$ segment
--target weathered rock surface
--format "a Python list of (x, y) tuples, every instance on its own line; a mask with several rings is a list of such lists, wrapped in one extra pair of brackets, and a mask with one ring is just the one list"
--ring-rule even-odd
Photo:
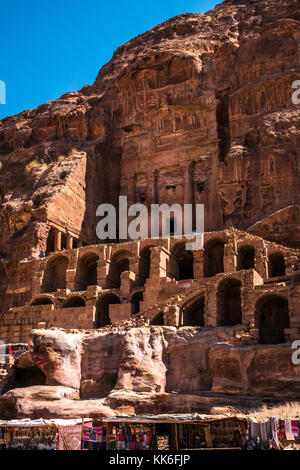
[[(47, 235), (49, 220), (67, 228), (91, 243), (95, 241), (95, 229), (83, 222), (95, 216), (95, 209), (100, 202), (116, 202), (119, 189), (132, 200), (135, 194), (146, 191), (149, 204), (155, 198), (152, 178), (148, 171), (150, 159), (152, 170), (159, 172), (156, 190), (161, 200), (181, 202), (183, 192), (179, 161), (188, 157), (195, 160), (194, 181), (205, 181), (204, 192), (194, 194), (195, 201), (206, 204), (207, 230), (215, 230), (233, 224), (240, 228), (248, 228), (271, 213), (299, 204), (298, 152), (299, 144), (299, 108), (292, 104), (292, 82), (299, 78), (300, 13), (298, 0), (268, 1), (230, 1), (221, 4), (207, 14), (184, 14), (166, 21), (118, 48), (111, 59), (100, 71), (94, 84), (28, 111), (3, 119), (0, 123), (0, 198), (1, 215), (0, 252), (6, 257), (19, 259), (37, 255)], [(278, 220), (280, 240), (299, 245), (299, 238), (289, 234), (284, 218)], [(176, 195), (165, 189), (165, 180), (168, 176), (176, 186)]]
[[(4, 417), (11, 416), (29, 416), (32, 412), (36, 416), (56, 415), (60, 417), (89, 415), (98, 416), (125, 411), (130, 414), (146, 413), (208, 412), (213, 406), (254, 406), (266, 400), (298, 399), (300, 388), (299, 367), (291, 363), (291, 344), (236, 347), (223, 342), (218, 336), (218, 328), (205, 331), (197, 327), (177, 329), (173, 327), (143, 327), (131, 329), (117, 335), (110, 332), (68, 333), (58, 330), (33, 330), (30, 352), (35, 367), (41, 368), (46, 377), (46, 384), (11, 390), (0, 398), (0, 415)], [(23, 360), (16, 365), (22, 368), (28, 364)]]
[[(206, 14), (184, 14), (163, 23), (118, 48), (113, 57), (100, 71), (94, 84), (74, 93), (68, 93), (54, 101), (0, 121), (0, 311), (10, 316), (3, 326), (5, 337), (13, 324), (16, 337), (39, 322), (39, 305), (29, 305), (35, 295), (55, 292), (54, 303), (62, 305), (67, 295), (79, 287), (75, 268), (79, 253), (75, 246), (96, 244), (96, 208), (101, 202), (117, 204), (119, 195), (127, 195), (129, 204), (143, 201), (149, 206), (153, 203), (200, 203), (205, 205), (205, 230), (213, 232), (233, 226), (290, 247), (299, 248), (300, 169), (299, 164), (300, 127), (299, 108), (292, 101), (292, 82), (299, 79), (300, 7), (298, 0), (228, 0)], [(218, 405), (249, 403), (265, 399), (297, 398), (299, 394), (299, 366), (292, 365), (290, 344), (239, 347), (231, 345), (235, 328), (210, 328), (217, 309), (214, 294), (205, 308), (206, 328), (142, 327), (125, 330), (69, 333), (55, 329), (34, 331), (31, 336), (30, 355), (23, 356), (16, 364), (16, 382), (30, 383), (32, 387), (12, 389), (0, 398), (0, 413), (4, 416), (61, 416), (104, 415), (116, 412), (174, 412), (206, 410)], [(255, 269), (241, 276), (253, 278), (252, 292), (269, 288), (279, 295), (288, 295), (293, 328), (284, 327), (288, 339), (297, 334), (299, 326), (297, 308), (299, 288), (292, 274), (297, 271), (297, 249), (286, 255), (288, 280), (267, 279), (267, 258), (279, 248), (269, 247), (260, 239)], [(27, 261), (37, 257), (41, 251), (56, 252), (62, 248), (69, 250), (62, 282), (50, 286), (42, 276), (44, 260)], [(91, 297), (106, 288), (107, 252), (115, 249), (106, 245), (96, 262), (96, 280), (85, 286), (85, 301), (94, 315)], [(218, 276), (238, 271), (235, 261), (237, 246), (233, 239), (226, 244), (226, 269), (203, 282), (215, 295)], [(256, 305), (248, 291), (242, 306), (247, 312), (247, 329)], [(163, 288), (166, 302), (179, 292), (166, 276)], [(47, 304), (49, 325), (59, 323), (59, 313), (65, 311)], [(122, 285), (127, 297), (127, 308), (134, 271)], [(23, 307), (28, 302), (26, 311), (18, 317), (11, 308)], [(148, 305), (152, 301), (151, 284), (157, 281), (149, 277)], [(39, 384), (33, 386), (28, 377), (31, 370)], [(176, 316), (180, 308), (176, 305), (168, 314)], [(157, 273), (166, 268), (158, 263)], [(50, 268), (55, 273), (55, 262)]]
[(102, 407), (101, 400), (91, 401), (87, 402), (78, 400), (78, 393), (72, 388), (61, 386), (33, 386), (20, 389), (15, 389), (6, 393), (1, 399), (0, 410), (1, 416), (5, 419), (11, 419), (14, 417), (32, 417), (33, 419), (41, 417), (48, 418), (53, 417), (72, 418), (78, 416), (87, 416), (87, 412), (97, 411), (100, 415), (109, 416), (111, 412), (108, 408)]
[(79, 390), (80, 385), (81, 373), (81, 346), (82, 340), (79, 335), (70, 335), (58, 330), (49, 330), (42, 332), (39, 330), (33, 330), (31, 336), (32, 343), (31, 352), (32, 359), (35, 365), (42, 370), (46, 377), (46, 385), (61, 385)]
[(300, 390), (300, 367), (292, 364), (291, 357), (291, 345), (289, 344), (263, 346), (263, 345), (242, 348), (219, 344), (214, 347), (210, 352), (210, 357), (213, 380), (212, 391), (216, 393), (243, 394), (249, 394), (257, 397), (263, 393), (267, 396), (282, 397), (295, 397), (299, 396)]
[(161, 329), (157, 328), (150, 329), (142, 328), (129, 330), (125, 336), (122, 359), (119, 368), (118, 380), (116, 385), (116, 389), (129, 390), (136, 392), (159, 392), (165, 390), (166, 376), (166, 367), (163, 361), (164, 345), (164, 339)]

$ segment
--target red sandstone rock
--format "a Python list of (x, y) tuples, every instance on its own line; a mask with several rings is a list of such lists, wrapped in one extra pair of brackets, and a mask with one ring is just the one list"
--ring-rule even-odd
[[(41, 368), (45, 374), (47, 384), (11, 390), (0, 398), (0, 417), (29, 416), (33, 413), (37, 417), (55, 416), (60, 417), (81, 416), (102, 416), (117, 414), (126, 409), (128, 414), (175, 412), (207, 412), (213, 406), (224, 406), (229, 403), (238, 407), (253, 407), (265, 400), (273, 401), (277, 398), (296, 399), (299, 395), (299, 366), (291, 364), (291, 348), (289, 344), (239, 347), (220, 342), (217, 330), (204, 331), (198, 328), (185, 328), (177, 330), (170, 327), (132, 328), (117, 335), (98, 331), (89, 335), (82, 333), (67, 333), (57, 330), (37, 330), (33, 332), (31, 355), (35, 366)], [(24, 359), (17, 362), (17, 367), (22, 368), (33, 365)], [(73, 364), (82, 364), (76, 370)]]
[[(81, 229), (82, 221), (94, 218), (96, 206), (101, 202), (117, 202), (117, 186), (121, 183), (121, 194), (127, 194), (130, 202), (142, 192), (147, 193), (147, 203), (154, 202), (155, 190), (163, 202), (186, 202), (190, 196), (206, 206), (206, 230), (216, 230), (231, 224), (246, 229), (272, 213), (299, 204), (299, 185), (297, 177), (297, 154), (299, 146), (298, 109), (291, 101), (293, 80), (298, 79), (299, 3), (295, 0), (286, 0), (270, 5), (269, 1), (227, 1), (205, 14), (184, 14), (166, 21), (118, 48), (113, 57), (100, 71), (94, 84), (28, 111), (3, 119), (0, 123), (0, 154), (1, 222), (0, 251), (6, 257), (20, 259), (36, 255), (44, 246), (50, 220), (90, 243), (95, 241), (95, 231), (88, 223)], [(194, 194), (189, 196), (183, 187), (184, 160), (194, 160)], [(278, 218), (280, 239), (289, 242), (289, 234), (284, 232), (285, 220)], [(165, 178), (177, 186), (174, 195), (165, 189)], [(199, 195), (195, 183), (205, 183), (204, 190)], [(158, 170), (157, 188), (154, 187), (153, 173)], [(292, 235), (292, 243), (300, 242)], [(122, 157), (122, 174), (119, 168)]]
[(78, 400), (78, 393), (71, 388), (60, 386), (34, 386), (10, 391), (1, 397), (0, 408), (0, 414), (5, 419), (12, 419), (16, 417), (26, 417), (31, 416), (33, 419), (42, 417), (46, 418), (57, 417), (66, 419), (71, 418), (92, 415), (96, 413), (99, 415), (108, 416), (114, 414), (109, 408), (104, 406), (101, 400), (90, 401)]
[(61, 385), (79, 390), (80, 385), (81, 371), (81, 339), (80, 335), (68, 335), (62, 331), (54, 330), (34, 330), (31, 334), (31, 341), (30, 346), (32, 359), (36, 366), (40, 368), (44, 373), (46, 377), (46, 385)]
[[(56, 329), (35, 330), (31, 335), (31, 351), (15, 363), (19, 372), (31, 368), (44, 373), (46, 385), (8, 391), (0, 400), (0, 413), (5, 417), (23, 416), (64, 417), (103, 415), (120, 412), (164, 412), (197, 411), (231, 402), (252, 404), (264, 396), (297, 398), (299, 391), (299, 366), (292, 366), (290, 341), (299, 337), (299, 205), (299, 108), (292, 103), (292, 81), (299, 79), (300, 10), (298, 0), (285, 0), (271, 3), (266, 0), (239, 1), (229, 0), (204, 15), (186, 14), (173, 18), (118, 48), (110, 62), (101, 69), (93, 85), (0, 122), (0, 333), (4, 341), (22, 341), (41, 321), (47, 329), (52, 325), (67, 328), (94, 329), (113, 317), (116, 324), (98, 331), (67, 332)], [(116, 204), (120, 193), (128, 196), (128, 202), (163, 203), (203, 203), (205, 207), (205, 249), (193, 254), (193, 279), (180, 279), (176, 240), (146, 241), (96, 246), (96, 207), (103, 202)], [(258, 345), (263, 302), (266, 298), (281, 302), (276, 311), (283, 345)], [(279, 253), (285, 265), (284, 273), (275, 276), (271, 271), (271, 257)], [(254, 250), (252, 267), (241, 266), (239, 254), (248, 246)], [(240, 291), (240, 304), (223, 302), (230, 288)], [(128, 265), (118, 282), (114, 272), (125, 252)], [(143, 317), (132, 321), (133, 296), (138, 300)], [(66, 251), (37, 260), (40, 251), (57, 252), (62, 247)], [(111, 310), (98, 306), (106, 295), (110, 296)], [(164, 322), (170, 327), (146, 327), (145, 319), (158, 325)], [(90, 245), (76, 250), (74, 243)], [(231, 314), (239, 320), (225, 323)], [(80, 305), (70, 306), (75, 297)]]

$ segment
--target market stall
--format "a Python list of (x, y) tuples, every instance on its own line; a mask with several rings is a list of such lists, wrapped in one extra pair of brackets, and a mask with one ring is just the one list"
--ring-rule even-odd
[(18, 420), (5, 422), (0, 420), (0, 448), (3, 449), (37, 450), (55, 450), (57, 447), (57, 426), (53, 423), (45, 423), (43, 420), (27, 421)]
[(208, 415), (192, 414), (178, 414), (176, 415), (143, 415), (135, 416), (123, 415), (98, 419), (82, 418), (70, 420), (47, 420), (41, 419), (33, 420), (25, 419), (5, 421), (0, 421), (0, 449), (49, 450), (149, 450), (232, 449), (259, 450), (300, 448), (300, 422), (296, 419), (279, 419), (275, 417), (257, 420), (253, 417), (243, 416), (228, 417), (222, 416), (212, 418)]
[[(34, 420), (26, 419), (3, 421), (0, 420), (0, 449), (5, 450), (13, 449), (28, 450), (81, 450), (83, 423), (81, 417), (80, 419), (62, 420), (48, 420), (40, 419)], [(91, 422), (91, 418), (85, 418), (84, 422)]]
[(107, 443), (107, 426), (102, 423), (101, 421), (97, 423), (94, 421), (92, 422), (85, 423), (83, 431), (82, 440), (82, 449), (89, 450), (108, 450)]
[(249, 419), (245, 436), (245, 444), (244, 448), (247, 450), (267, 450), (272, 449), (283, 450), (292, 444), (299, 445), (300, 443), (300, 435), (299, 431), (300, 429), (299, 420), (295, 419), (279, 419), (275, 417), (270, 418), (262, 421), (258, 421), (253, 418)]
[(150, 450), (152, 449), (165, 450), (202, 449), (207, 448), (241, 448), (243, 434), (247, 430), (246, 420), (241, 418), (226, 418), (222, 417), (214, 419), (207, 415), (189, 414), (182, 414), (180, 415), (152, 415), (130, 416), (119, 416), (103, 418), (103, 423), (107, 425), (107, 439), (108, 449), (123, 450)]

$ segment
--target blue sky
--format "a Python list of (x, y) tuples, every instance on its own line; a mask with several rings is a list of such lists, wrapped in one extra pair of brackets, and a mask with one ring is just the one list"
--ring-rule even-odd
[(111, 57), (115, 49), (137, 35), (168, 19), (181, 13), (201, 13), (212, 9), (219, 1), (205, 0), (201, 1), (191, 0), (154, 0), (150, 2), (126, 1), (68, 0), (12, 0), (2, 2), (0, 38), (1, 49), (0, 68), (0, 80), (6, 83), (6, 104), (0, 104), (0, 119), (57, 98), (68, 91), (75, 91), (87, 84), (92, 84), (99, 70)]

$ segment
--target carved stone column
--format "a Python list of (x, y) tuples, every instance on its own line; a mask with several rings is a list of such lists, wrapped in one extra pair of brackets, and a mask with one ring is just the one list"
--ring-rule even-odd
[(202, 249), (203, 250), (195, 251), (193, 252), (194, 262), (193, 267), (194, 275), (194, 279), (202, 279), (204, 276), (204, 250)]
[(101, 287), (102, 289), (106, 289), (107, 287), (107, 278), (109, 271), (109, 262), (108, 264), (107, 260), (99, 260), (97, 263), (97, 285)]
[(58, 230), (55, 231), (54, 245), (54, 249), (55, 253), (56, 251), (60, 251), (61, 249), (61, 232)]
[(75, 285), (76, 269), (69, 269), (67, 270), (66, 271), (66, 289), (70, 289), (68, 290), (73, 291), (75, 290)]
[(67, 250), (69, 250), (73, 249), (73, 237), (69, 234), (67, 234)]

